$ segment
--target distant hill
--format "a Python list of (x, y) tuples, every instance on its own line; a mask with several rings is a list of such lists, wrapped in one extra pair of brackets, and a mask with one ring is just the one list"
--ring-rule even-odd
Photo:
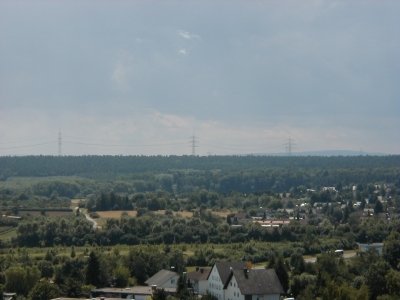
[[(386, 156), (390, 154), (376, 152), (376, 153), (360, 151), (346, 150), (319, 150), (317, 151), (293, 152), (292, 152), (291, 156), (321, 156), (325, 157), (336, 156)], [(288, 153), (276, 153), (271, 155), (282, 156), (288, 156)]]

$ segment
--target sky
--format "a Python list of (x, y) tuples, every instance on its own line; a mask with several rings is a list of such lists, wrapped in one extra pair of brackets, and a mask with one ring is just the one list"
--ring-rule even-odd
[(117, 1), (85, 0), (33, 1), (1, 0), (0, 5), (0, 155), (57, 155), (61, 149), (61, 155), (189, 155), (194, 149), (196, 155), (265, 154), (285, 152), (290, 138), (293, 152), (332, 150), (349, 150), (376, 153), (400, 154), (400, 17), (400, 1), (273, 0), (265, 1), (151, 1)]

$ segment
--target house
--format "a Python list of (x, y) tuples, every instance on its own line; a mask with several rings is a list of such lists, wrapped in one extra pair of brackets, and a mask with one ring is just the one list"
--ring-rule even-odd
[[(146, 300), (150, 298), (153, 294), (156, 288), (155, 286), (132, 286), (134, 287), (120, 288), (109, 287), (94, 289), (91, 292), (91, 299), (94, 300), (96, 299), (101, 300), (110, 300), (108, 299), (116, 300), (127, 299), (142, 300)], [(60, 300), (72, 300), (67, 298), (61, 298)]]
[(153, 294), (154, 291), (152, 287), (146, 286), (135, 286), (131, 288), (133, 292), (135, 300), (146, 300), (150, 298)]
[(100, 288), (91, 290), (90, 297), (93, 298), (99, 297), (102, 298), (109, 298), (130, 299), (135, 299), (134, 294), (134, 293), (131, 288), (120, 288), (106, 287), (104, 288)]
[(226, 300), (280, 300), (280, 295), (284, 293), (283, 289), (275, 270), (271, 269), (247, 269), (237, 270), (231, 270), (229, 278), (224, 287)]
[(324, 191), (337, 192), (336, 187), (322, 187), (322, 191)]
[(383, 243), (368, 243), (370, 244), (362, 243), (358, 243), (359, 248), (359, 252), (367, 252), (371, 249), (373, 249), (379, 254), (377, 255), (382, 255), (383, 249)]
[(198, 267), (197, 266), (196, 271), (190, 272), (187, 273), (187, 278), (189, 283), (193, 289), (194, 294), (201, 295), (206, 295), (207, 293), (208, 283), (207, 279), (209, 274), (211, 270), (211, 268), (207, 267)]
[(224, 288), (231, 274), (232, 270), (242, 270), (247, 267), (245, 262), (216, 262), (213, 266), (209, 274), (207, 279), (208, 283), (208, 292), (219, 300), (225, 300), (225, 290)]
[(179, 276), (178, 273), (163, 269), (164, 270), (161, 270), (145, 281), (145, 282), (148, 286), (155, 287), (158, 289), (163, 289), (168, 293), (176, 293), (178, 280), (179, 280)]
[(285, 225), (289, 225), (290, 224), (290, 220), (267, 220), (265, 221), (254, 221), (254, 223), (258, 223), (259, 224), (263, 227), (281, 227)]

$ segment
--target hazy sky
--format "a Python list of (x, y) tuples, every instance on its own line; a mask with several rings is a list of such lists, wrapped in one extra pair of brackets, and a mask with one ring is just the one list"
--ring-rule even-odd
[(91, 154), (191, 154), (191, 135), (196, 135), (196, 154), (276, 153), (285, 151), (285, 144), (290, 136), (295, 142), (294, 151), (347, 149), (400, 154), (400, 1), (305, 1), (84, 1), (13, 1), (1, 0), (0, 5), (0, 155), (58, 154), (58, 131), (62, 132), (62, 153), (66, 155)]

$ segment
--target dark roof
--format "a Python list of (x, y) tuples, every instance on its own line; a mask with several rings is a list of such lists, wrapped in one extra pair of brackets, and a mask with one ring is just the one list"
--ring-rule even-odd
[(91, 290), (91, 293), (98, 294), (103, 294), (101, 293), (108, 294), (113, 294), (128, 295), (132, 295), (133, 293), (131, 289), (132, 288), (118, 288), (110, 287), (107, 287), (103, 288), (99, 288)]
[(160, 286), (167, 281), (176, 276), (178, 276), (178, 274), (174, 272), (167, 270), (161, 270), (145, 281), (145, 283), (150, 286), (153, 285)]
[(216, 262), (215, 265), (217, 269), (223, 285), (225, 285), (227, 282), (231, 273), (231, 270), (242, 270), (246, 268), (246, 263), (244, 262)]
[(251, 269), (247, 270), (233, 270), (232, 274), (226, 284), (227, 285), (233, 276), (234, 276), (238, 284), (239, 289), (243, 295), (254, 295), (277, 294), (283, 294), (284, 292), (279, 279), (274, 269)]
[(188, 279), (196, 281), (207, 280), (209, 274), (211, 270), (211, 268), (209, 267), (201, 267), (197, 270), (192, 272), (187, 273), (187, 275)]

